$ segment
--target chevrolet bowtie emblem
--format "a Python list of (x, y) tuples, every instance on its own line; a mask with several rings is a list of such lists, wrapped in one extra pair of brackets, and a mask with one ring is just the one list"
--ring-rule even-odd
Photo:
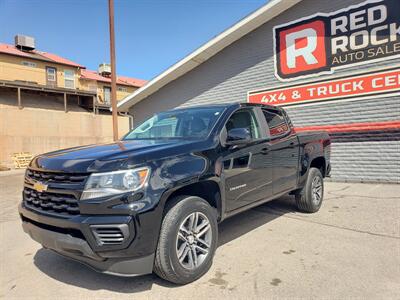
[(42, 192), (47, 190), (48, 186), (40, 182), (35, 182), (33, 186), (34, 189), (38, 192)]

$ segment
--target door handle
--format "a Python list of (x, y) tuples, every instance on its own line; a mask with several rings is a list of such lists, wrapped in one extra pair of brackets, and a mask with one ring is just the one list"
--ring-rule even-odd
[(267, 154), (271, 151), (270, 150), (269, 148), (262, 148), (260, 152), (262, 153), (260, 154)]

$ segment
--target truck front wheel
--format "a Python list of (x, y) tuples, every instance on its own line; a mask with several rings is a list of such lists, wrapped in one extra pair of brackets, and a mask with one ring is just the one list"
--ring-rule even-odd
[(323, 200), (324, 186), (323, 177), (320, 170), (312, 167), (309, 171), (306, 183), (302, 190), (295, 195), (295, 198), (297, 206), (300, 211), (311, 213), (316, 212), (320, 209)]
[(215, 210), (202, 198), (191, 196), (185, 196), (171, 200), (176, 204), (171, 207), (166, 214), (163, 220), (155, 259), (154, 270), (158, 276), (168, 281), (178, 284), (187, 284), (199, 278), (208, 271), (212, 264), (213, 257), (217, 246), (218, 234), (216, 216)]

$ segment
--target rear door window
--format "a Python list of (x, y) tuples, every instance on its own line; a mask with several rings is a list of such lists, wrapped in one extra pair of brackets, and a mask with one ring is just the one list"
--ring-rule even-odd
[(271, 137), (273, 138), (287, 134), (290, 130), (289, 126), (284, 116), (281, 112), (278, 111), (270, 110), (263, 109), (263, 114), (265, 118), (269, 128)]

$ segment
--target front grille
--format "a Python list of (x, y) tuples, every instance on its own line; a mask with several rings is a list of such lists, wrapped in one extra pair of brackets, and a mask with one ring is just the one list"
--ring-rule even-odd
[(85, 181), (88, 176), (88, 174), (82, 173), (76, 173), (72, 174), (57, 172), (50, 172), (40, 171), (29, 169), (28, 169), (26, 173), (27, 176), (34, 180), (41, 181), (41, 182), (58, 183), (81, 183)]
[(123, 243), (124, 240), (128, 237), (129, 233), (128, 225), (126, 224), (120, 224), (118, 225), (92, 225), (91, 227), (94, 235), (97, 241), (100, 245), (115, 245)]
[(63, 194), (48, 192), (38, 192), (32, 189), (26, 187), (24, 190), (24, 204), (29, 208), (46, 212), (54, 213), (67, 216), (71, 215), (75, 215), (79, 214), (79, 210), (78, 199), (76, 199), (74, 195), (67, 194)]

